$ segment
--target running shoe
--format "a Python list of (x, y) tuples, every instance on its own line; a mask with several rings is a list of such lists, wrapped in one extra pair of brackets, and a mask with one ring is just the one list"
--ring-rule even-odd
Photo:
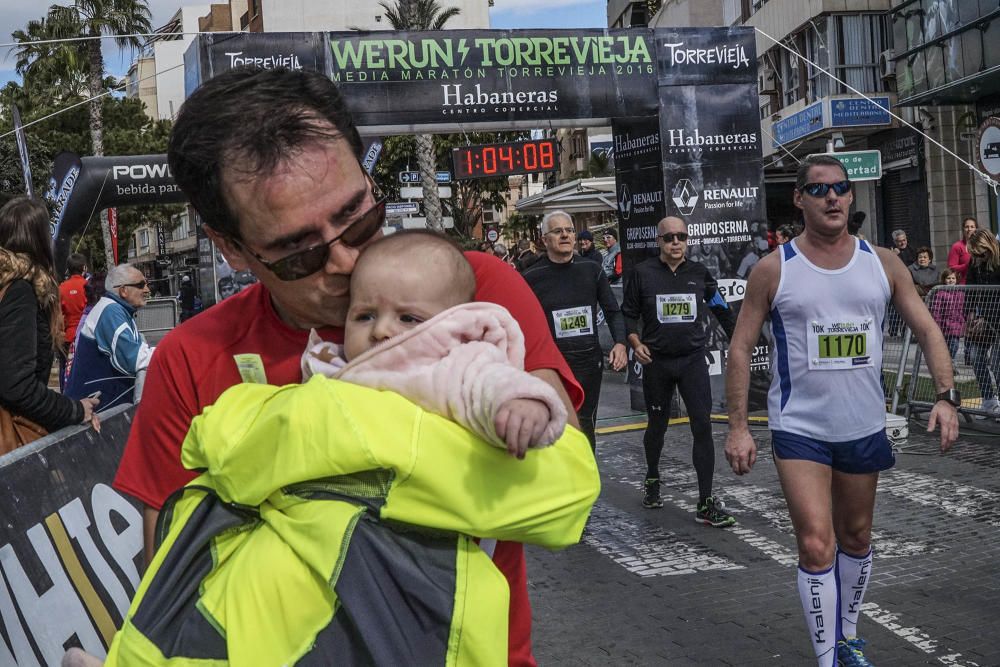
[(865, 640), (855, 637), (851, 637), (837, 642), (837, 663), (838, 667), (873, 667), (872, 663), (865, 657), (862, 651), (865, 644)]
[(697, 522), (716, 527), (727, 527), (736, 524), (736, 519), (731, 515), (725, 511), (724, 503), (720, 500), (710, 496), (706, 499), (704, 503), (697, 506), (696, 517)]
[(644, 495), (642, 503), (643, 507), (650, 509), (659, 508), (663, 508), (663, 502), (660, 493), (660, 480), (657, 478), (647, 478), (644, 482)]

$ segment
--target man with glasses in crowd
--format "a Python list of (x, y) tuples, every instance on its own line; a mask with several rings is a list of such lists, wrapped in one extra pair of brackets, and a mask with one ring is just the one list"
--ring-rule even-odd
[[(385, 216), (385, 198), (359, 164), (362, 142), (337, 88), (329, 78), (312, 71), (236, 69), (203, 83), (185, 102), (175, 122), (167, 156), (174, 178), (204, 221), (206, 232), (235, 271), (250, 270), (260, 281), (174, 329), (158, 347), (114, 486), (143, 501), (147, 563), (153, 552), (155, 522), (166, 498), (196, 476), (180, 464), (180, 448), (192, 419), (230, 387), (241, 382), (287, 384), (301, 381), (300, 361), (312, 327), (324, 340), (342, 344), (352, 270), (361, 251), (381, 234)], [(499, 259), (482, 253), (466, 253), (477, 277), (477, 300), (495, 302), (509, 309), (525, 334), (525, 369), (551, 384), (567, 406), (572, 425), (577, 426), (572, 407), (582, 402), (582, 393), (549, 335), (540, 306), (523, 280)], [(492, 549), (493, 560), (510, 584), (509, 664), (534, 665), (530, 643), (530, 616), (523, 546), (499, 541)]]
[(81, 325), (73, 362), (65, 388), (65, 394), (76, 399), (99, 395), (102, 411), (118, 405), (134, 402), (137, 376), (149, 366), (153, 351), (139, 331), (135, 319), (136, 312), (145, 305), (150, 295), (149, 285), (141, 271), (129, 264), (122, 264), (112, 268), (107, 274), (105, 281), (106, 292), (89, 313)]
[(524, 271), (523, 276), (536, 295), (548, 317), (548, 324), (557, 345), (584, 391), (584, 402), (577, 414), (583, 431), (590, 441), (592, 449), (596, 449), (596, 416), (603, 374), (603, 355), (597, 333), (598, 307), (602, 309), (614, 343), (609, 355), (611, 366), (616, 371), (623, 369), (628, 361), (624, 344), (625, 332), (620, 308), (600, 265), (575, 255), (576, 234), (572, 217), (564, 211), (553, 211), (542, 217), (541, 230), (546, 254)]
[(774, 459), (798, 542), (798, 587), (809, 632), (820, 667), (868, 665), (855, 629), (872, 567), (871, 530), (878, 475), (895, 463), (885, 431), (885, 404), (881, 381), (883, 334), (880, 327), (890, 299), (923, 348), (938, 394), (929, 418), (928, 431), (941, 426), (941, 451), (946, 451), (956, 439), (959, 397), (954, 388), (950, 358), (943, 336), (917, 293), (908, 270), (889, 249), (876, 248), (847, 232), (853, 189), (842, 163), (828, 155), (808, 158), (799, 168), (793, 202), (803, 213), (806, 231), (759, 262), (751, 274), (730, 349), (727, 370), (729, 427), (725, 456), (738, 476), (749, 472), (756, 461), (756, 445), (748, 429), (747, 408), (751, 356), (766, 318), (770, 318), (775, 344), (768, 413)]
[(706, 309), (711, 310), (729, 337), (735, 327), (735, 316), (719, 292), (716, 279), (704, 265), (686, 259), (688, 236), (685, 220), (668, 216), (659, 222), (657, 241), (660, 253), (638, 264), (626, 282), (622, 307), (629, 341), (635, 358), (642, 364), (643, 391), (648, 420), (643, 439), (647, 467), (642, 504), (648, 509), (662, 508), (659, 467), (674, 389), (678, 389), (686, 407), (693, 439), (692, 457), (698, 483), (696, 521), (715, 527), (731, 526), (737, 522), (712, 491), (715, 459), (711, 420), (711, 393), (706, 351), (707, 334)]

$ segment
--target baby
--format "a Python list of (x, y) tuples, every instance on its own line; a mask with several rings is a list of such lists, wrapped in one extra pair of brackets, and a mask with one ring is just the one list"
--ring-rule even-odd
[(302, 359), (303, 380), (318, 374), (382, 390), (397, 392), (424, 408), (456, 422), (487, 441), (522, 459), (527, 448), (551, 445), (563, 432), (567, 417), (566, 408), (550, 385), (524, 371), (524, 340), (520, 329), (506, 309), (491, 303), (472, 303), (475, 291), (475, 274), (459, 249), (449, 240), (434, 232), (417, 230), (395, 233), (371, 245), (359, 259), (352, 274), (351, 295), (343, 347), (323, 341), (313, 331)]

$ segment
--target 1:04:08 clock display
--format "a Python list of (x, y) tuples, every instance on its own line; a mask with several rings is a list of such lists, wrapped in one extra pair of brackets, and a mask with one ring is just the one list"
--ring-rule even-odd
[(452, 150), (453, 170), (456, 179), (484, 178), (506, 175), (554, 171), (557, 167), (557, 143), (553, 138), (527, 141), (460, 147)]

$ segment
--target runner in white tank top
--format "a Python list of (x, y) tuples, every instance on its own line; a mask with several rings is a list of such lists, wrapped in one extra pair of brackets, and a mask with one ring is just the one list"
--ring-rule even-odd
[(941, 450), (946, 451), (958, 436), (955, 392), (949, 355), (943, 336), (918, 295), (906, 267), (890, 252), (847, 235), (847, 220), (854, 197), (842, 164), (830, 156), (813, 156), (800, 165), (793, 202), (805, 219), (805, 233), (758, 263), (751, 274), (730, 349), (727, 367), (727, 399), (730, 427), (725, 454), (736, 474), (749, 473), (757, 457), (747, 420), (750, 357), (766, 319), (770, 318), (775, 344), (772, 363), (774, 377), (769, 397), (769, 418), (775, 462), (796, 535), (799, 559), (797, 579), (807, 627), (820, 667), (870, 665), (861, 650), (864, 642), (856, 637), (856, 625), (872, 567), (870, 539), (878, 472), (892, 466), (893, 456), (884, 431), (884, 398), (881, 386), (881, 327), (888, 299), (913, 331), (923, 350), (940, 396), (930, 415), (929, 430), (941, 425)]
[(837, 270), (822, 269), (808, 260), (793, 240), (777, 249), (781, 259), (781, 275), (770, 311), (771, 326), (775, 342), (772, 360), (772, 382), (768, 399), (769, 428), (827, 441), (842, 442), (871, 435), (885, 428), (884, 398), (880, 382), (882, 354), (882, 326), (891, 292), (881, 262), (867, 242), (857, 239), (854, 253), (847, 265)]

